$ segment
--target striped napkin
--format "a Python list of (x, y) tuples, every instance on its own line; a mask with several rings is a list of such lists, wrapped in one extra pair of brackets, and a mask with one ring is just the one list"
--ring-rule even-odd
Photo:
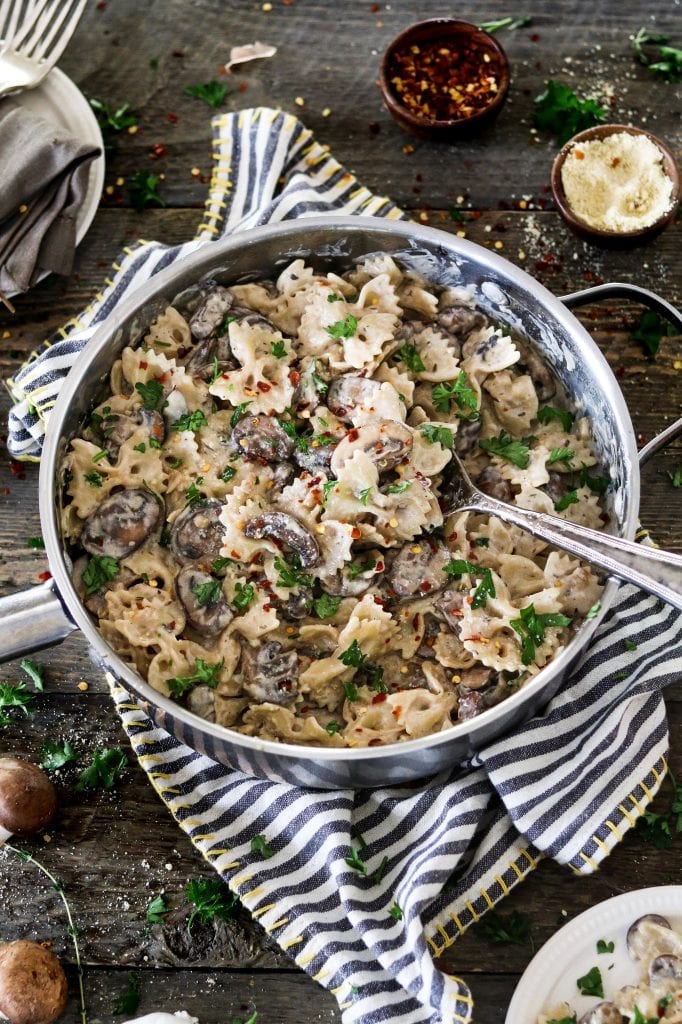
[[(264, 928), (297, 964), (337, 997), (344, 1024), (469, 1024), (474, 1002), (466, 982), (438, 969), (437, 956), (529, 874), (545, 855), (581, 874), (592, 873), (640, 816), (665, 777), (668, 736), (662, 689), (682, 673), (682, 615), (625, 585), (572, 676), (542, 714), (452, 770), (417, 786), (367, 791), (313, 792), (248, 777), (198, 754), (153, 724), (130, 695), (109, 676), (114, 701), (141, 765), (180, 826)], [(46, 420), (74, 357), (122, 296), (177, 258), (223, 234), (270, 222), (329, 211), (404, 217), (391, 202), (364, 189), (292, 115), (262, 108), (218, 116), (213, 120), (214, 170), (202, 222), (194, 240), (174, 248), (144, 241), (125, 251), (103, 293), (38, 352), (10, 384), (16, 403), (10, 414), (9, 449), (16, 458), (38, 459)], [(265, 837), (267, 857), (250, 845), (256, 835)]]

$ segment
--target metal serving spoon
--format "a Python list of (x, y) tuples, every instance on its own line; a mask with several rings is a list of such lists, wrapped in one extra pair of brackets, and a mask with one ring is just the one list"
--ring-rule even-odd
[[(446, 485), (444, 517), (466, 510), (494, 516), (516, 526), (586, 562), (593, 564), (609, 574), (636, 585), (682, 611), (682, 556), (663, 550), (636, 543), (573, 523), (559, 517), (522, 508), (491, 497), (475, 487), (455, 451), (452, 460), (445, 471)], [(680, 421), (673, 425), (679, 434)]]

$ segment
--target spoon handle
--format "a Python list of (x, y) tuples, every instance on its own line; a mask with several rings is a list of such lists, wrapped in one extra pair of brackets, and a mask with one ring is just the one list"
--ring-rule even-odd
[(579, 558), (600, 568), (609, 574), (631, 583), (654, 595), (677, 609), (682, 610), (682, 556), (670, 552), (636, 543), (572, 523), (559, 517), (520, 508), (501, 501), (479, 492), (467, 503), (466, 507), (495, 516), (524, 530)]

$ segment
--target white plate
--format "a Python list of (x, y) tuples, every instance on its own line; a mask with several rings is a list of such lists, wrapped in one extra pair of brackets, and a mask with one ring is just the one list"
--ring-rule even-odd
[(102, 154), (90, 162), (88, 185), (85, 197), (76, 219), (76, 239), (78, 243), (82, 240), (96, 213), (103, 189), (105, 172), (104, 145), (98, 122), (89, 103), (74, 83), (59, 68), (54, 68), (37, 88), (19, 93), (11, 97), (12, 101), (53, 123), (68, 130), (82, 142), (101, 148)]
[[(600, 967), (606, 1000), (617, 988), (638, 982), (639, 966), (629, 958), (626, 946), (627, 929), (636, 919), (650, 912), (664, 915), (677, 930), (682, 930), (682, 886), (661, 886), (625, 893), (596, 905), (569, 922), (544, 944), (529, 964), (516, 989), (508, 1009), (505, 1024), (535, 1024), (540, 1012), (565, 1000), (576, 1011), (578, 1018), (598, 1002), (597, 998), (580, 995), (575, 979), (583, 976), (594, 966)], [(595, 947), (599, 939), (616, 943), (613, 954), (598, 954)]]

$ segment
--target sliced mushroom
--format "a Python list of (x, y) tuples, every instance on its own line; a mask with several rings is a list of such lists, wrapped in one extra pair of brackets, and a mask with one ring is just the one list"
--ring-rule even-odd
[(254, 648), (246, 644), (242, 647), (241, 670), (243, 678), (243, 688), (245, 693), (254, 700), (260, 703), (266, 702), (284, 706), (290, 705), (296, 698), (298, 675), (298, 657), (295, 650), (285, 652), (278, 641), (268, 641)]
[(163, 510), (159, 503), (161, 499), (150, 492), (142, 489), (125, 489), (110, 494), (86, 520), (81, 537), (81, 544), (90, 554), (107, 556), (117, 559), (124, 558), (140, 547), (162, 522)]
[(479, 715), (486, 710), (485, 700), (483, 695), (480, 691), (475, 690), (462, 692), (459, 696), (457, 716), (459, 721), (467, 721)]
[(549, 480), (544, 489), (551, 499), (554, 504), (558, 503), (568, 490), (568, 483), (570, 478), (568, 474), (557, 473), (553, 471), (549, 471)]
[(443, 570), (451, 558), (451, 553), (441, 542), (422, 537), (418, 542), (411, 542), (405, 545), (397, 552), (388, 571), (387, 578), (392, 589), (401, 599), (424, 596), (443, 589), (450, 579)]
[(352, 413), (356, 411), (358, 406), (367, 405), (379, 391), (381, 384), (377, 381), (354, 375), (345, 375), (338, 378), (331, 383), (327, 393), (327, 407), (340, 419), (346, 422), (350, 422)]
[(187, 699), (187, 705), (190, 711), (202, 718), (208, 721), (214, 722), (216, 718), (214, 689), (206, 685), (201, 685), (193, 688), (189, 693)]
[(317, 543), (311, 533), (294, 517), (282, 512), (276, 511), (261, 514), (248, 522), (244, 528), (244, 534), (251, 539), (258, 539), (269, 538), (294, 551), (298, 554), (301, 567), (305, 569), (313, 566), (320, 561), (320, 552)]
[(682, 986), (682, 958), (673, 954), (662, 954), (654, 958), (649, 965), (648, 969), (650, 982), (653, 985), (673, 981), (679, 983), (675, 988)]
[(556, 382), (549, 368), (537, 353), (528, 345), (515, 338), (513, 342), (521, 354), (520, 364), (525, 366), (534, 384), (538, 399), (542, 402), (546, 401), (556, 393)]
[(220, 325), (233, 305), (234, 299), (232, 293), (227, 289), (221, 286), (216, 286), (206, 294), (190, 319), (189, 325), (193, 337), (202, 340), (209, 337)]
[(413, 442), (412, 431), (403, 424), (393, 420), (374, 420), (350, 430), (337, 446), (332, 456), (331, 467), (336, 476), (358, 448), (366, 452), (378, 468), (379, 474), (392, 469), (408, 456), (412, 448)]
[(580, 1017), (579, 1024), (626, 1024), (626, 1018), (624, 1018), (615, 1004), (611, 1002), (604, 1001), (593, 1007)]
[(281, 462), (288, 459), (294, 450), (295, 442), (285, 431), (275, 417), (264, 415), (244, 416), (237, 424), (232, 433), (232, 445), (245, 459), (266, 462)]
[(485, 493), (499, 500), (509, 503), (513, 502), (513, 492), (511, 483), (503, 478), (498, 470), (493, 466), (487, 466), (478, 476), (475, 481), (477, 487)]
[(451, 305), (443, 308), (436, 314), (436, 322), (440, 328), (449, 334), (463, 337), (485, 325), (486, 321), (483, 315), (467, 306)]
[(285, 602), (280, 606), (279, 610), (284, 618), (289, 621), (297, 621), (306, 617), (309, 613), (312, 606), (313, 598), (313, 592), (311, 588), (307, 587), (303, 587), (289, 594)]
[(218, 500), (209, 500), (199, 505), (189, 506), (178, 515), (171, 528), (171, 550), (182, 563), (204, 559), (210, 560), (220, 557), (224, 528), (220, 520), (222, 505)]
[(459, 635), (462, 615), (462, 606), (467, 595), (465, 591), (453, 589), (446, 590), (435, 599), (434, 606), (441, 615), (451, 631)]
[(186, 371), (193, 376), (209, 381), (217, 370), (219, 374), (235, 368), (237, 365), (232, 356), (229, 340), (227, 333), (219, 335), (211, 336), (195, 345), (185, 367)]
[(627, 931), (627, 946), (630, 957), (636, 961), (645, 959), (657, 950), (653, 947), (658, 943), (660, 929), (671, 930), (671, 924), (665, 917), (655, 914), (648, 914), (636, 919)]
[(461, 686), (469, 690), (483, 690), (491, 681), (494, 674), (492, 669), (483, 666), (460, 670)]
[(293, 458), (300, 468), (305, 469), (314, 474), (318, 472), (322, 471), (329, 476), (332, 457), (336, 446), (335, 444), (325, 444), (313, 442), (304, 448), (296, 448), (293, 454)]
[(294, 478), (295, 474), (295, 467), (289, 462), (281, 462), (275, 469), (273, 475), (273, 482), (275, 489), (275, 493), (279, 493), (282, 489), (290, 484)]
[(161, 444), (164, 442), (166, 434), (163, 417), (159, 411), (140, 408), (128, 415), (119, 414), (116, 419), (106, 425), (103, 445), (111, 460), (116, 460), (121, 446), (137, 429), (141, 425), (145, 426), (148, 437)]
[[(373, 549), (362, 554), (356, 563), (345, 565), (334, 574), (319, 577), (320, 584), (324, 592), (330, 595), (348, 597), (361, 595), (377, 582), (384, 570), (384, 556), (380, 551)], [(360, 571), (365, 566), (364, 571)]]
[(224, 597), (219, 581), (212, 576), (192, 566), (187, 566), (178, 573), (175, 582), (176, 595), (186, 611), (188, 622), (196, 631), (207, 637), (217, 636), (229, 623), (233, 617), (233, 613)]
[(314, 359), (304, 370), (302, 367), (300, 380), (295, 389), (291, 404), (294, 408), (299, 409), (307, 407), (314, 407), (326, 401), (325, 396), (329, 386), (329, 378), (328, 367)]
[(481, 418), (474, 420), (459, 420), (458, 427), (455, 436), (455, 450), (462, 459), (473, 455), (477, 447), (480, 436), (482, 423)]

